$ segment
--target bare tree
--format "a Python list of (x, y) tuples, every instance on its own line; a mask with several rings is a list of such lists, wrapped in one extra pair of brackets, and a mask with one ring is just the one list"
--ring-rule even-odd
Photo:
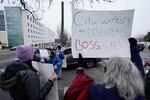
[(57, 31), (56, 31), (59, 37), (59, 39), (61, 43), (62, 46), (66, 46), (68, 44), (69, 40), (69, 35), (67, 31), (68, 30), (64, 30), (63, 34), (62, 35), (61, 30), (58, 26), (57, 28)]
[[(27, 11), (32, 15), (34, 19), (38, 20), (42, 19), (43, 14), (45, 11), (45, 9), (50, 8), (51, 5), (54, 0), (0, 0), (1, 3), (7, 2), (13, 5), (17, 4), (19, 6), (23, 9)], [(87, 2), (91, 5), (96, 2), (100, 3), (101, 1), (106, 2), (112, 3), (116, 1), (117, 0), (67, 0), (71, 2), (69, 3), (76, 5), (76, 6), (83, 2)], [(47, 6), (47, 8), (45, 8), (45, 3)], [(39, 13), (40, 11), (40, 15)]]

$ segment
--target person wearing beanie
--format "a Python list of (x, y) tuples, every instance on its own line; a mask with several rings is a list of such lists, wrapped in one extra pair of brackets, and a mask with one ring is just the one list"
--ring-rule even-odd
[(136, 66), (140, 72), (142, 77), (143, 77), (143, 80), (145, 78), (144, 65), (143, 67), (142, 59), (139, 53), (139, 50), (137, 46), (137, 40), (134, 38), (132, 37), (128, 39), (130, 44), (131, 58), (131, 60)]
[[(23, 74), (21, 78), (18, 78), (21, 80), (18, 80), (16, 85), (12, 88), (8, 89), (10, 91), (8, 91), (13, 99), (14, 100), (44, 100), (46, 96), (49, 92), (53, 85), (53, 80), (54, 82), (57, 78), (56, 74), (54, 73), (52, 74), (48, 80), (40, 90), (40, 82), (39, 75), (38, 75), (36, 70), (33, 68), (32, 63), (31, 64), (34, 54), (34, 50), (32, 46), (30, 45), (21, 45), (16, 48), (16, 55), (18, 59), (18, 61), (13, 62), (13, 63), (6, 67), (6, 68), (4, 76), (6, 76), (8, 75), (13, 77), (18, 74), (16, 73), (21, 70), (22, 72), (22, 70), (26, 73), (24, 74)], [(9, 74), (14, 73), (11, 75)], [(4, 77), (3, 79), (5, 79)], [(21, 88), (22, 87), (24, 88)]]
[(25, 62), (33, 59), (34, 52), (34, 48), (30, 45), (21, 45), (17, 47), (16, 50), (16, 56), (18, 57), (19, 61)]
[(32, 65), (32, 60), (34, 56), (34, 48), (30, 45), (21, 45), (17, 47), (16, 50), (16, 55), (18, 59), (18, 61), (26, 63), (30, 68), (32, 71), (37, 72), (37, 71)]

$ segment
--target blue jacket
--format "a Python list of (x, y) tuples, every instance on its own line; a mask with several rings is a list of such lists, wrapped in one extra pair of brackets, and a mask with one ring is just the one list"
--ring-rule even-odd
[(64, 55), (63, 51), (59, 50), (58, 52), (58, 56), (60, 59), (64, 59)]
[(62, 63), (62, 60), (56, 55), (54, 55), (51, 60), (52, 60), (53, 65), (56, 65), (58, 63)]
[[(90, 100), (126, 100), (124, 98), (119, 96), (117, 89), (118, 88), (112, 88), (108, 89), (104, 87), (106, 86), (103, 84), (95, 84), (93, 83), (90, 87), (89, 94)], [(144, 97), (142, 96), (138, 96), (138, 98), (137, 96), (135, 100), (144, 100)]]
[(50, 59), (46, 58), (44, 59), (45, 63), (50, 63), (54, 65), (59, 64), (57, 63), (61, 63), (62, 65), (62, 60), (56, 55), (55, 55)]
[(140, 72), (144, 80), (145, 74), (144, 69), (141, 57), (139, 53), (139, 49), (137, 47), (133, 47), (132, 49), (131, 47), (131, 60), (136, 66)]

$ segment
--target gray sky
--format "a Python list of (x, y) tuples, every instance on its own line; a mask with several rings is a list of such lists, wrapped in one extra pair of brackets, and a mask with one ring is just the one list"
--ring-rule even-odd
[[(146, 34), (148, 30), (149, 32), (150, 30), (150, 11), (149, 13), (150, 8), (149, 3), (150, 5), (150, 0), (117, 0), (117, 1), (113, 3), (109, 3), (103, 2), (96, 4), (98, 3), (91, 5), (94, 7), (90, 7), (90, 5), (86, 3), (85, 2), (83, 7), (83, 5), (79, 5), (79, 8), (81, 8), (85, 10), (122, 10), (131, 9), (135, 9), (134, 18), (133, 20), (132, 35), (137, 34)], [(47, 26), (52, 30), (56, 32), (58, 26), (59, 27), (60, 27), (61, 17), (61, 1), (59, 0), (54, 0), (54, 1), (49, 9), (48, 8), (44, 14), (44, 17), (41, 22)], [(72, 21), (71, 10), (71, 3), (70, 5), (69, 0), (64, 0), (64, 4), (65, 8), (64, 10), (65, 14), (64, 19), (65, 19), (64, 28), (70, 32), (71, 34), (71, 25)]]

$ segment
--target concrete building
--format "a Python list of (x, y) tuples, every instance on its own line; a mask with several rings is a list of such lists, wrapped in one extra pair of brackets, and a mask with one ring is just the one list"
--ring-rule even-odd
[(0, 10), (0, 39), (1, 45), (7, 47), (8, 45), (7, 33), (6, 28), (5, 20), (4, 11), (2, 10)]
[(22, 8), (16, 7), (4, 7), (4, 11), (1, 11), (0, 14), (0, 22), (2, 22), (2, 24), (0, 24), (0, 41), (1, 41), (3, 46), (16, 46), (22, 44), (30, 44), (34, 46), (41, 47), (47, 47), (51, 46), (51, 42), (52, 44), (55, 40), (55, 33), (53, 32), (48, 28), (38, 21), (34, 19), (31, 15), (31, 14), (26, 11), (21, 9)]

